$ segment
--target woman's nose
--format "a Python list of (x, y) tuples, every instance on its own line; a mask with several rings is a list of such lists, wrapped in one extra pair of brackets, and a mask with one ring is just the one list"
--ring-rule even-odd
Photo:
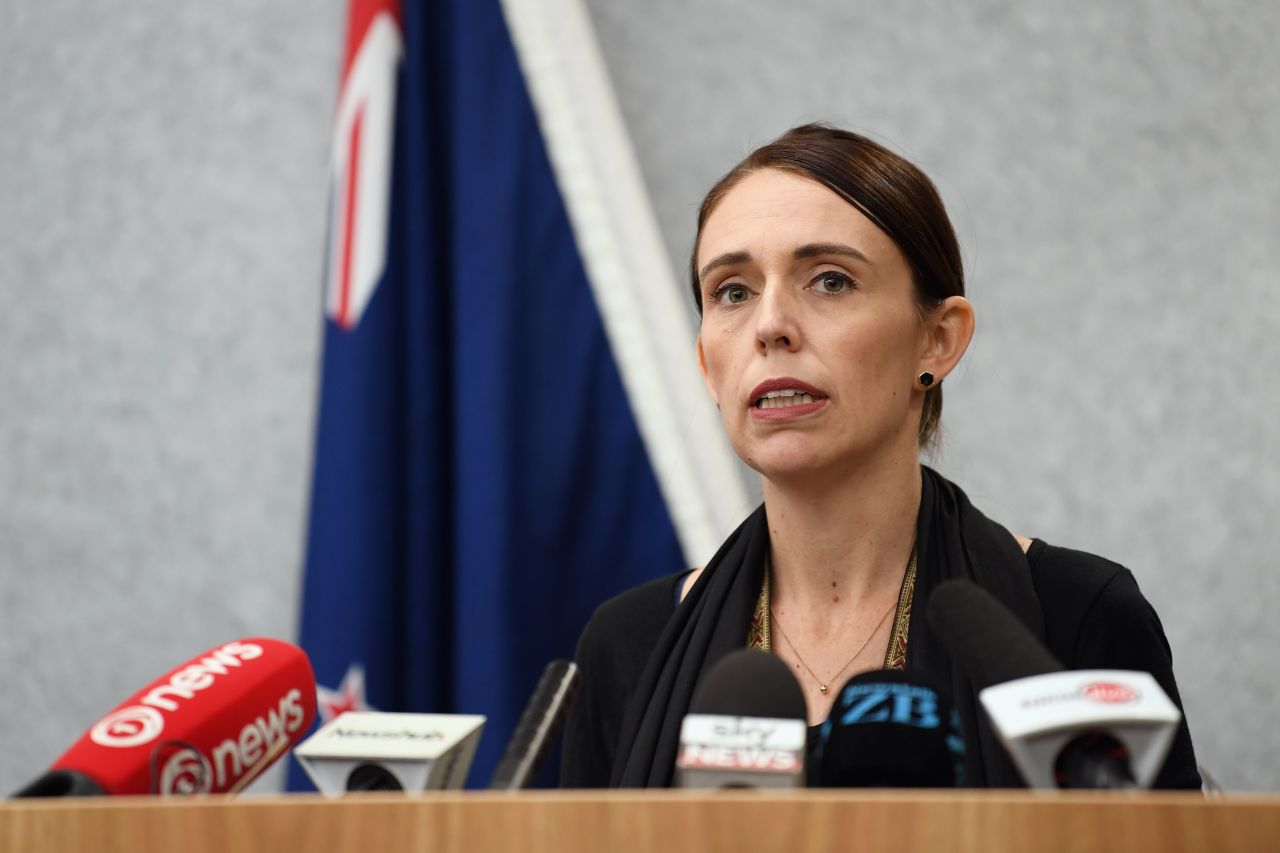
[(766, 354), (771, 350), (794, 351), (800, 342), (795, 306), (791, 295), (784, 288), (777, 286), (767, 286), (760, 298), (760, 307), (757, 313), (756, 348), (761, 355)]

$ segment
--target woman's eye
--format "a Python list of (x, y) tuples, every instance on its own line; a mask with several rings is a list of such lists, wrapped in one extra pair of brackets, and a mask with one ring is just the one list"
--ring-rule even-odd
[(713, 301), (724, 304), (738, 304), (746, 301), (749, 297), (749, 293), (746, 287), (740, 284), (729, 283), (723, 285), (717, 289), (713, 295)]
[(838, 294), (854, 288), (855, 284), (850, 277), (842, 273), (831, 271), (820, 274), (814, 281), (814, 285), (819, 291), (829, 294)]

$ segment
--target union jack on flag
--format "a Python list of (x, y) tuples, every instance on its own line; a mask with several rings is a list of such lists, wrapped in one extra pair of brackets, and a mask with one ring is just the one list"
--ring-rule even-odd
[(348, 330), (356, 326), (385, 269), (386, 258), (397, 70), (404, 53), (399, 4), (396, 0), (355, 0), (352, 5), (331, 149), (329, 220), (326, 263), (325, 312), (339, 327)]

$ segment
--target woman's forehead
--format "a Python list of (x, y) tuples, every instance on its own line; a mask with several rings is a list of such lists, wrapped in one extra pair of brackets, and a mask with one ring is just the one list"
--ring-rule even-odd
[(749, 174), (724, 195), (706, 220), (698, 245), (697, 261), (699, 268), (710, 259), (726, 253), (772, 254), (778, 252), (791, 253), (796, 247), (818, 243), (836, 243), (853, 246), (873, 260), (887, 252), (898, 253), (891, 239), (855, 207), (819, 182), (793, 173), (775, 169), (764, 169)]

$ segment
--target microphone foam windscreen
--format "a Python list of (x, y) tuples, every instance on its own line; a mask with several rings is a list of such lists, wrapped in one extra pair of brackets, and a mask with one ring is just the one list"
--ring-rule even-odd
[(821, 787), (954, 787), (961, 783), (964, 749), (958, 718), (946, 693), (928, 676), (920, 672), (880, 670), (856, 675), (838, 692), (828, 719), (821, 726), (810, 783)]
[(303, 737), (314, 717), (317, 703), (315, 681), (307, 655), (294, 645), (269, 638), (249, 638), (224, 644), (182, 664), (146, 686), (96, 723), (54, 763), (52, 770), (83, 774), (107, 794), (227, 793), (240, 791)]
[(690, 708), (690, 714), (738, 716), (785, 719), (807, 719), (806, 703), (800, 687), (786, 665), (774, 655), (751, 649), (740, 649), (725, 656), (710, 669), (696, 688)]
[(930, 625), (958, 664), (979, 689), (1029, 676), (1060, 671), (1064, 668), (1026, 626), (989, 592), (968, 581), (952, 580), (939, 585), (930, 596), (927, 607), (927, 617)]

